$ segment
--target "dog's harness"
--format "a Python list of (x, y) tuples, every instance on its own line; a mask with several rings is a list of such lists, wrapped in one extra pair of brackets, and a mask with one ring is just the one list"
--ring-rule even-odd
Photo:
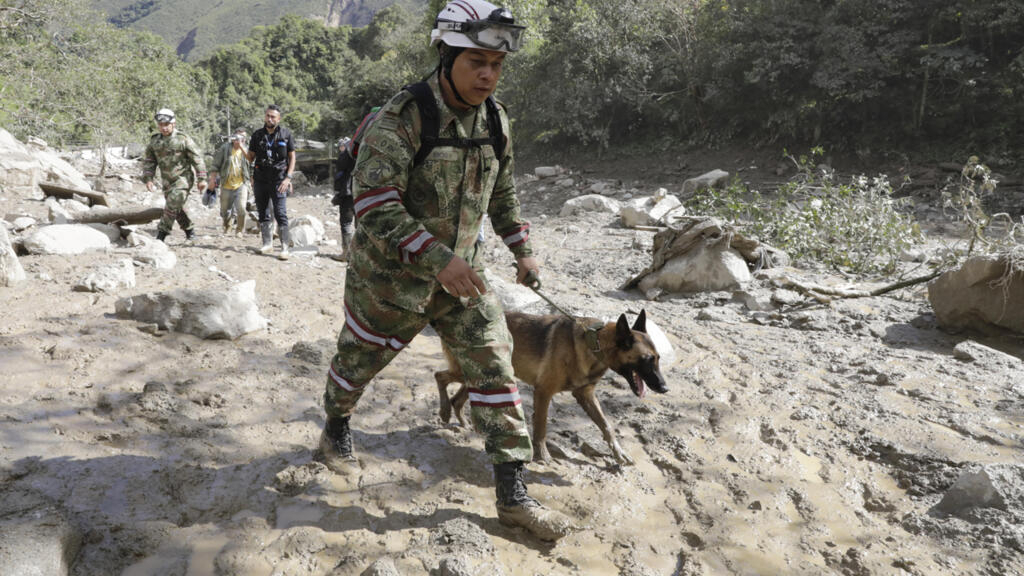
[(534, 270), (529, 270), (524, 280), (524, 285), (531, 289), (540, 297), (557, 310), (583, 328), (585, 339), (589, 349), (600, 360), (602, 359), (601, 350), (598, 334), (600, 330), (604, 327), (604, 323), (598, 321), (585, 326), (580, 318), (574, 316), (563, 309), (540, 291), (541, 285), (540, 281)]

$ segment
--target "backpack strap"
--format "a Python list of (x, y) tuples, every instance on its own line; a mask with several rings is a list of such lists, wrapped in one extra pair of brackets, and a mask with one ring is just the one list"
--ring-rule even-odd
[(505, 142), (499, 108), (493, 97), (488, 97), (486, 101), (488, 129), (491, 136), (487, 138), (440, 138), (440, 112), (431, 87), (425, 81), (413, 84), (407, 85), (402, 89), (413, 95), (421, 118), (421, 144), (414, 158), (413, 167), (419, 166), (436, 146), (450, 146), (460, 148), (479, 147), (487, 144), (491, 144), (499, 161), (504, 156)]

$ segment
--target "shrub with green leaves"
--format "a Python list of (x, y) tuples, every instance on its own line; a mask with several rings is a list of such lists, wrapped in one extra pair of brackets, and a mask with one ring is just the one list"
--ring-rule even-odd
[(687, 202), (687, 208), (693, 213), (718, 217), (745, 228), (766, 242), (787, 251), (796, 262), (820, 264), (858, 274), (890, 273), (896, 268), (901, 252), (922, 236), (913, 218), (902, 211), (904, 201), (894, 197), (894, 191), (885, 174), (870, 178), (863, 175), (854, 177), (846, 184), (837, 182), (833, 172), (814, 168), (814, 159), (823, 152), (816, 148), (811, 155), (792, 159), (798, 167), (798, 174), (771, 195), (751, 190), (735, 182), (724, 190), (701, 190)]

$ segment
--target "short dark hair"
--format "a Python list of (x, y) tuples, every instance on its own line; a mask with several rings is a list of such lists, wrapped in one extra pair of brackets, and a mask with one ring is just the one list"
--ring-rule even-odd
[(278, 105), (274, 104), (270, 104), (266, 107), (265, 111), (270, 111), (272, 110), (277, 112), (281, 115), (281, 109)]

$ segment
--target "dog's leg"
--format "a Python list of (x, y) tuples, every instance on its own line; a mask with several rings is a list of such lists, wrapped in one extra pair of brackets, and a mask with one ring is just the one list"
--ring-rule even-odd
[(617, 441), (613, 430), (603, 412), (595, 393), (595, 386), (591, 385), (573, 391), (573, 395), (594, 423), (598, 426), (617, 461), (621, 464), (628, 465), (634, 464), (632, 460), (623, 450)]
[(455, 381), (450, 370), (439, 371), (434, 373), (435, 380), (437, 384), (439, 396), (439, 416), (443, 423), (449, 423), (452, 411), (452, 405), (447, 392), (448, 385)]
[(548, 411), (553, 394), (547, 391), (555, 388), (550, 386), (536, 386), (534, 392), (533, 433), (534, 461), (544, 462), (552, 460), (546, 445), (546, 426), (548, 415)]
[(466, 426), (466, 422), (463, 415), (463, 407), (468, 399), (469, 391), (469, 386), (462, 384), (456, 394), (452, 397), (451, 404), (458, 422), (459, 422), (460, 426)]

